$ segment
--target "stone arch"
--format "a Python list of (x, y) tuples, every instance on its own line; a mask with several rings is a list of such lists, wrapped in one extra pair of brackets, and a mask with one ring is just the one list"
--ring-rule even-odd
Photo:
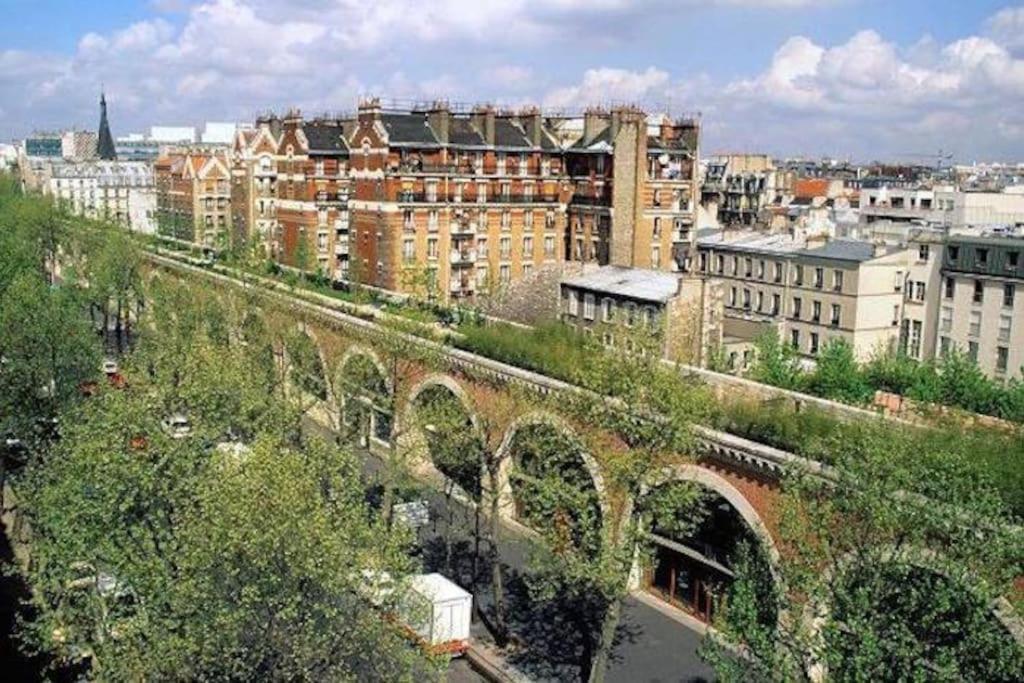
[[(304, 320), (296, 323), (292, 329), (292, 333), (297, 333), (309, 340), (315, 352), (315, 358), (319, 363), (324, 396), (315, 396), (318, 406), (325, 404), (329, 407), (335, 405), (332, 383), (330, 379), (329, 365), (321, 343), (316, 334)], [(289, 353), (288, 345), (290, 338), (286, 335), (281, 341), (281, 353), (286, 387), (304, 393), (309, 393), (306, 388), (297, 386), (292, 373), (297, 369)]]
[[(331, 375), (331, 383), (335, 402), (332, 409), (337, 413), (339, 428), (351, 430), (362, 445), (372, 446), (374, 441), (389, 443), (394, 432), (393, 425), (394, 416), (392, 403), (394, 396), (394, 386), (385, 366), (373, 349), (361, 345), (353, 344), (346, 349)], [(358, 392), (346, 392), (345, 375), (354, 363), (363, 363), (372, 370), (379, 384), (378, 391), (370, 391), (364, 386), (358, 388)], [(387, 401), (388, 406), (381, 405), (373, 399), (375, 393)]]
[[(723, 558), (703, 557), (708, 551), (699, 554), (685, 544), (674, 539), (664, 538), (654, 543), (655, 553), (648, 575), (644, 578), (638, 552), (631, 579), (631, 588), (649, 587), (670, 602), (680, 600), (702, 620), (710, 622), (713, 611), (720, 608), (719, 597), (710, 586), (729, 585), (731, 570)], [(638, 501), (630, 501), (627, 516), (633, 514), (633, 506), (640, 504), (648, 494), (664, 486), (679, 482), (695, 483), (726, 503), (752, 537), (763, 554), (772, 583), (779, 592), (785, 590), (785, 583), (781, 568), (781, 556), (777, 545), (765, 521), (744, 494), (719, 473), (696, 464), (681, 463), (655, 471), (642, 484)], [(677, 571), (684, 571), (687, 581), (693, 581), (692, 602), (677, 594)], [(786, 617), (780, 605), (776, 604), (774, 623), (783, 624)], [(705, 572), (715, 578), (702, 589), (698, 584), (703, 580), (693, 578)], [(667, 580), (669, 587), (661, 586)], [(663, 575), (658, 577), (659, 569)]]
[(498, 491), (491, 494), (499, 496), (502, 515), (507, 519), (532, 531), (529, 526), (522, 523), (517, 517), (515, 509), (515, 497), (512, 485), (512, 470), (514, 466), (513, 447), (517, 434), (525, 428), (536, 426), (545, 426), (564, 436), (579, 446), (578, 454), (595, 492), (601, 520), (601, 533), (603, 542), (608, 542), (611, 532), (612, 511), (607, 488), (600, 467), (591, 454), (587, 452), (583, 441), (572, 426), (562, 418), (552, 413), (541, 411), (534, 411), (518, 417), (506, 429), (496, 454), (499, 464)]
[[(458, 402), (467, 419), (472, 437), (478, 441), (481, 448), (487, 447), (474, 401), (462, 385), (452, 377), (441, 373), (430, 373), (411, 388), (398, 411), (398, 433), (404, 447), (414, 452), (413, 463), (425, 476), (454, 483), (458, 488), (460, 494), (471, 500), (478, 499), (477, 492), (466, 490), (465, 482), (459, 481), (443, 471), (430, 451), (429, 438), (417, 425), (416, 411), (419, 407), (418, 400), (428, 391), (438, 389), (446, 391)], [(477, 490), (483, 488), (485, 477), (484, 464), (481, 460), (478, 470), (475, 474)]]

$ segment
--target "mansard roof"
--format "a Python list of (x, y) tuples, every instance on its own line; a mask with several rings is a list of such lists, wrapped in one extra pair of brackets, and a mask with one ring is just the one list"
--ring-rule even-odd
[(348, 153), (349, 148), (344, 138), (344, 128), (342, 123), (337, 121), (311, 121), (304, 126), (304, 130), (308, 143), (309, 153), (314, 154), (326, 154), (335, 155)]
[(532, 149), (533, 145), (526, 135), (525, 131), (515, 122), (507, 118), (501, 117), (496, 117), (494, 124), (494, 146), (501, 148)]
[(421, 112), (413, 112), (409, 113), (382, 113), (381, 121), (387, 131), (390, 145), (399, 145), (408, 144), (424, 146), (439, 146), (439, 141), (429, 126), (426, 114)]

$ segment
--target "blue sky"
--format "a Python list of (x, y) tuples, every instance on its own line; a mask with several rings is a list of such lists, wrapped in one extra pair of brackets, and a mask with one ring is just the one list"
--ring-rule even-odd
[(205, 120), (250, 120), (257, 111), (297, 106), (309, 113), (348, 109), (365, 94), (417, 99), (440, 97), (576, 109), (591, 104), (630, 100), (658, 110), (701, 111), (705, 126), (704, 149), (765, 151), (781, 155), (829, 154), (870, 160), (946, 148), (962, 159), (1024, 159), (1024, 4), (981, 0), (381, 0), (144, 0), (136, 2), (105, 0), (0, 0), (7, 21), (0, 24), (0, 139), (23, 135), (34, 128), (95, 127), (97, 90), (106, 85), (115, 135), (159, 124), (198, 124)]

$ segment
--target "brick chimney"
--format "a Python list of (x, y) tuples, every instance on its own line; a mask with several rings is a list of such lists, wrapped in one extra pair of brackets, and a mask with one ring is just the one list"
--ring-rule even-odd
[(602, 110), (595, 107), (584, 112), (584, 126), (583, 137), (585, 142), (590, 140), (597, 136), (606, 126), (607, 114)]
[(520, 112), (519, 118), (527, 137), (531, 142), (534, 147), (540, 147), (543, 136), (543, 128), (541, 115), (539, 109), (535, 107), (530, 107)]
[(444, 101), (436, 101), (432, 105), (428, 112), (428, 123), (441, 144), (448, 144), (450, 140), (450, 127), (451, 113), (448, 103)]
[(380, 119), (381, 111), (381, 107), (379, 98), (368, 98), (361, 101), (358, 106), (358, 121), (361, 123), (371, 123)]
[(474, 109), (472, 116), (472, 122), (484, 138), (487, 145), (493, 145), (495, 140), (495, 111), (493, 107), (489, 105), (482, 105)]

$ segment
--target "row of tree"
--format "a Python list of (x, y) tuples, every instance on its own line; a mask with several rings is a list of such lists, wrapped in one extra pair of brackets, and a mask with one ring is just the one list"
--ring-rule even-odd
[(754, 359), (747, 373), (751, 379), (785, 389), (810, 393), (825, 398), (858, 405), (869, 404), (877, 390), (893, 392), (927, 404), (944, 405), (1024, 423), (1024, 380), (1016, 377), (1004, 383), (988, 378), (967, 354), (955, 348), (934, 361), (918, 361), (899, 351), (880, 350), (866, 362), (858, 362), (849, 343), (841, 339), (829, 341), (819, 352), (814, 369), (808, 371), (792, 347), (782, 342), (772, 329), (756, 339)]

